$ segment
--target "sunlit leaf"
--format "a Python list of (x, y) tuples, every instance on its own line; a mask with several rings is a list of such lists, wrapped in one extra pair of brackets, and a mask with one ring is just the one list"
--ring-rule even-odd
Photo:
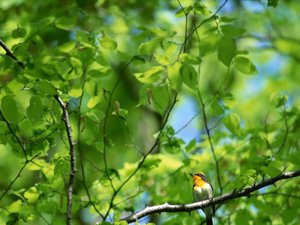
[(170, 85), (174, 90), (179, 91), (182, 85), (182, 80), (180, 75), (181, 63), (177, 62), (172, 65), (168, 67), (167, 72), (167, 74)]
[(36, 188), (37, 187), (33, 187), (29, 188), (24, 194), (24, 197), (27, 199), (28, 203), (35, 203), (38, 199), (40, 194), (38, 192)]
[(98, 104), (101, 102), (102, 98), (101, 96), (94, 96), (90, 98), (87, 104), (88, 108), (93, 108)]
[(109, 75), (110, 69), (110, 67), (104, 66), (95, 61), (89, 65), (87, 73), (91, 76), (95, 78), (99, 78), (100, 77)]
[(55, 20), (55, 23), (56, 27), (64, 30), (69, 30), (74, 27), (77, 23), (77, 19), (78, 19), (76, 15), (72, 15), (74, 16), (64, 16), (59, 18)]
[(232, 113), (228, 115), (223, 118), (224, 124), (228, 130), (229, 130), (233, 133), (239, 135), (240, 131), (240, 118), (237, 114), (233, 113)]
[(149, 41), (145, 42), (142, 43), (138, 48), (139, 53), (143, 55), (148, 55), (153, 53), (156, 49), (157, 48), (159, 47), (160, 43), (163, 40), (160, 38), (154, 38)]
[(19, 200), (17, 200), (10, 204), (7, 208), (7, 209), (10, 213), (19, 212), (20, 212), (20, 211), (22, 207), (22, 202), (19, 198)]
[(235, 58), (234, 61), (235, 68), (239, 71), (245, 74), (252, 75), (253, 75), (257, 74), (257, 70), (255, 66), (248, 58), (240, 56), (239, 56)]
[(76, 44), (74, 43), (76, 42), (67, 42), (57, 47), (60, 52), (67, 53), (74, 49)]
[(161, 66), (153, 66), (145, 72), (141, 73), (136, 73), (134, 74), (137, 79), (138, 80), (142, 83), (144, 83), (148, 84), (160, 81), (163, 77), (162, 75), (163, 67)]
[(100, 39), (100, 43), (102, 47), (107, 49), (109, 50), (113, 50), (117, 49), (117, 42), (110, 37), (106, 35)]

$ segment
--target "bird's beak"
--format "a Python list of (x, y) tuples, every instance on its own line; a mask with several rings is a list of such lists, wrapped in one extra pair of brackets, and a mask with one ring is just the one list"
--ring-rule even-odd
[(190, 173), (191, 176), (194, 176), (196, 174)]

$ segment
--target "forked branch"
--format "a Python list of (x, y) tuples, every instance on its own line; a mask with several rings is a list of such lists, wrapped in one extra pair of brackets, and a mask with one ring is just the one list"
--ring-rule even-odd
[(70, 150), (69, 148), (70, 160), (70, 165), (71, 167), (69, 179), (67, 194), (67, 213), (66, 211), (67, 217), (67, 225), (71, 225), (72, 223), (72, 203), (73, 189), (76, 171), (75, 147), (75, 143), (73, 139), (71, 126), (69, 116), (66, 105), (58, 95), (57, 95), (55, 96), (54, 96), (56, 100), (59, 104), (63, 112), (63, 119), (66, 129), (69, 144)]

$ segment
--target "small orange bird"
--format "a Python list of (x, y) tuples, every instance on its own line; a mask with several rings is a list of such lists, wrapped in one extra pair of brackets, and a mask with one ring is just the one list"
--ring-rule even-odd
[[(190, 175), (193, 176), (194, 185), (193, 186), (193, 193), (195, 201), (200, 201), (210, 199), (214, 198), (213, 197), (213, 189), (211, 185), (204, 174), (199, 172), (200, 173), (195, 173)], [(206, 224), (209, 225), (213, 225), (212, 217), (213, 213), (213, 209), (211, 206), (203, 209), (204, 212), (206, 216)]]

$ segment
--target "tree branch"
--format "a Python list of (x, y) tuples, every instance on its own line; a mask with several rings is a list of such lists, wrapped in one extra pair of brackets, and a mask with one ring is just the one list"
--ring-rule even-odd
[(0, 111), (0, 115), (2, 119), (6, 125), (10, 132), (16, 140), (19, 145), (21, 148), (26, 161), (28, 161), (28, 158), (25, 146), (22, 142), (21, 140), (16, 134), (13, 130), (10, 124), (6, 119), (1, 110)]
[(17, 58), (4, 43), (0, 38), (0, 45), (4, 50), (5, 51), (7, 56), (11, 57), (13, 60), (17, 62), (19, 66), (21, 66), (24, 70), (25, 66), (24, 63), (18, 60)]
[(186, 36), (186, 40), (190, 39), (194, 32), (196, 31), (203, 25), (216, 17), (217, 14), (221, 11), (223, 7), (227, 4), (228, 0), (224, 0), (224, 1), (213, 14), (209, 17), (203, 20), (199, 25), (195, 26), (195, 27), (191, 32), (190, 34)]
[(124, 218), (122, 220), (126, 221), (129, 223), (134, 222), (141, 218), (155, 213), (170, 212), (189, 212), (203, 208), (209, 206), (223, 203), (229, 200), (246, 196), (250, 196), (251, 193), (258, 190), (262, 188), (273, 184), (274, 185), (277, 181), (286, 179), (290, 179), (294, 177), (300, 176), (300, 169), (292, 172), (284, 172), (276, 176), (262, 181), (256, 184), (254, 184), (242, 190), (238, 191), (235, 190), (231, 192), (215, 198), (206, 200), (199, 202), (188, 204), (171, 205), (167, 203), (160, 205), (153, 206), (147, 207), (139, 212)]
[(67, 210), (66, 214), (67, 218), (67, 225), (71, 225), (72, 223), (72, 201), (73, 189), (76, 171), (75, 147), (75, 143), (73, 139), (71, 126), (69, 116), (66, 105), (57, 94), (54, 97), (59, 104), (63, 112), (63, 118), (65, 125), (69, 144), (70, 148), (69, 155), (70, 153), (70, 163), (71, 169), (70, 173), (69, 180), (67, 195)]

